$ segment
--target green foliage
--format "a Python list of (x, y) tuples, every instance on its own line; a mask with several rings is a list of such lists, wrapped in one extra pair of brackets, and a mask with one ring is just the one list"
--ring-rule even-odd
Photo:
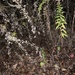
[(15, 32), (12, 32), (11, 36), (13, 36), (13, 37), (17, 35), (18, 34), (14, 31)]
[(40, 62), (40, 65), (41, 67), (45, 65), (45, 62)]
[(41, 54), (43, 58), (44, 61), (46, 58), (46, 54), (43, 47), (42, 49), (41, 47)]
[(59, 46), (57, 46), (57, 50), (60, 51), (61, 47)]
[(56, 26), (57, 24), (56, 29), (56, 30), (60, 30), (60, 35), (62, 38), (67, 37), (67, 33), (66, 29), (65, 24), (67, 24), (65, 18), (63, 14), (64, 13), (63, 10), (63, 6), (62, 8), (61, 4), (57, 4), (56, 13), (55, 17), (56, 21)]
[(24, 22), (22, 22), (22, 25), (25, 26), (27, 24)]
[(42, 0), (42, 1), (39, 6), (38, 8), (39, 14), (41, 12), (43, 5), (49, 0)]
[(41, 56), (42, 54), (43, 61), (40, 62), (40, 65), (41, 67), (45, 65), (46, 61), (46, 54), (43, 47), (42, 49), (41, 47)]
[(59, 46), (57, 46), (57, 53), (58, 55), (61, 49), (61, 47)]

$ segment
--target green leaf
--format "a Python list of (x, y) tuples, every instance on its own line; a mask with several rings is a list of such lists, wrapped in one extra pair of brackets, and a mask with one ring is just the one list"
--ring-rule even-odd
[(40, 62), (40, 65), (41, 67), (45, 65), (45, 62)]
[(66, 34), (63, 35), (66, 37), (68, 37), (68, 35)]
[(58, 45), (57, 50), (60, 51), (60, 46), (59, 47)]
[(64, 33), (61, 32), (61, 36), (64, 36)]
[(67, 34), (67, 33), (63, 28), (62, 32), (65, 34)]
[(64, 37), (68, 37), (67, 34), (61, 33), (61, 35), (64, 39)]
[(41, 11), (43, 6), (48, 0), (42, 0), (42, 1), (39, 6), (38, 8), (39, 14), (40, 12)]
[(14, 32), (13, 31), (12, 36), (16, 36), (16, 32)]
[(60, 29), (60, 25), (57, 25), (56, 27), (56, 31), (58, 29)]

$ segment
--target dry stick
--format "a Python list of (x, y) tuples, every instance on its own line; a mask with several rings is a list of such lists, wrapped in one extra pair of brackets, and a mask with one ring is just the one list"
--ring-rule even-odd
[(17, 3), (17, 5), (10, 4), (8, 1), (6, 1), (9, 6), (12, 7), (17, 7), (15, 8), (20, 9), (21, 8), (21, 4)]
[(63, 46), (63, 41), (64, 41), (61, 35), (60, 38), (61, 46)]
[[(69, 0), (67, 0), (67, 9), (66, 20), (67, 20), (68, 16), (70, 19), (69, 12)], [(67, 28), (67, 27), (66, 26), (66, 28)]]
[[(28, 14), (30, 13), (26, 10), (26, 6), (23, 6), (25, 7), (21, 9), (22, 12), (24, 16), (24, 18), (26, 18), (32, 27), (33, 23), (32, 19)], [(28, 27), (27, 25), (27, 29), (29, 36), (29, 37), (30, 42), (32, 37), (29, 31)]]
[(10, 44), (10, 42), (14, 42), (18, 44), (19, 48), (21, 48), (21, 50), (25, 52), (26, 56), (29, 56), (30, 58), (30, 56), (27, 51), (24, 47), (23, 45), (22, 47), (22, 43), (25, 43), (26, 45), (30, 45), (30, 46), (35, 48), (37, 51), (39, 49), (38, 45), (37, 47), (35, 43), (31, 43), (28, 41), (21, 40), (16, 37), (11, 36), (11, 33), (9, 32), (8, 31), (5, 35), (5, 39), (6, 39), (8, 44)]
[(74, 12), (72, 24), (72, 35), (74, 31), (74, 26), (75, 14), (75, 9), (74, 7)]
[(49, 7), (49, 3), (47, 1), (47, 6), (45, 8), (46, 19), (47, 18), (46, 20), (48, 21), (46, 22), (49, 35), (49, 39), (53, 40), (52, 39), (51, 30), (50, 23), (51, 25), (50, 20), (50, 16), (49, 18), (50, 14)]
[[(16, 7), (16, 8), (21, 10), (23, 15), (25, 16), (21, 19), (25, 18), (23, 19), (28, 19), (28, 21), (32, 26), (33, 24), (32, 18), (28, 15), (28, 11), (26, 9), (26, 4), (23, 9), (21, 5), (22, 4), (16, 3), (19, 5), (14, 5), (9, 3), (8, 1), (7, 4), (12, 7)], [(31, 36), (29, 31), (27, 27), (27, 29), (29, 34), (29, 38), (31, 42)]]
[[(19, 41), (22, 42), (23, 41), (26, 45), (30, 45), (30, 46), (35, 48), (37, 50), (40, 48), (34, 43), (30, 43), (30, 42), (26, 40), (27, 41), (21, 40)], [(16, 42), (20, 48), (24, 51), (27, 56), (29, 55), (30, 56), (27, 51), (24, 47), (25, 46), (21, 46), (23, 45), (17, 41)]]

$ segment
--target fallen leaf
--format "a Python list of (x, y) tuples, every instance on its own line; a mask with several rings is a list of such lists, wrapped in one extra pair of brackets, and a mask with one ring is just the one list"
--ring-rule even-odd
[(16, 69), (17, 65), (18, 64), (15, 64), (11, 67), (14, 69)]
[(55, 70), (59, 70), (60, 68), (58, 64), (56, 64), (54, 65), (55, 69)]
[(74, 54), (70, 54), (70, 57), (73, 58), (74, 56)]
[(64, 68), (62, 68), (62, 71), (66, 71), (66, 69)]

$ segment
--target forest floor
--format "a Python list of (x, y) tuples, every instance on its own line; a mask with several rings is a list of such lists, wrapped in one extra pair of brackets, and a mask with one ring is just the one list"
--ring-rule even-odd
[(0, 75), (75, 75), (75, 48), (72, 48), (70, 51), (68, 47), (58, 48), (58, 49), (57, 51), (57, 47), (52, 48), (52, 53), (50, 54), (46, 49), (45, 51), (46, 55), (46, 59), (44, 60), (47, 61), (43, 63), (42, 57), (39, 56), (40, 52), (38, 55), (38, 53), (36, 54), (34, 50), (33, 50), (32, 54), (30, 51), (29, 54), (31, 56), (27, 56), (24, 54), (25, 53), (17, 49), (16, 51), (17, 51), (16, 53), (15, 50), (12, 49), (11, 52), (8, 53), (6, 49), (5, 50), (6, 46), (5, 48), (4, 44), (1, 45), (0, 54)]

